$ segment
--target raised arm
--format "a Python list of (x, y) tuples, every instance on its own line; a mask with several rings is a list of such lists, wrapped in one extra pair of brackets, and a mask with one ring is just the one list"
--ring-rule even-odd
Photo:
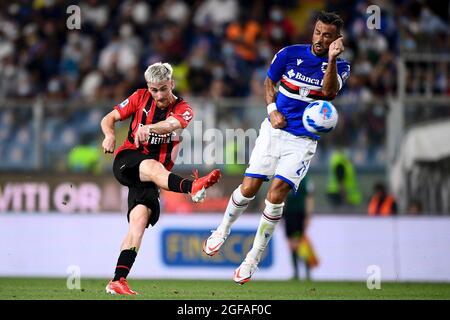
[(344, 51), (343, 39), (340, 37), (330, 44), (328, 55), (328, 63), (324, 77), (322, 92), (325, 97), (332, 99), (336, 96), (339, 90), (339, 84), (337, 72), (337, 67), (336, 60), (340, 53)]

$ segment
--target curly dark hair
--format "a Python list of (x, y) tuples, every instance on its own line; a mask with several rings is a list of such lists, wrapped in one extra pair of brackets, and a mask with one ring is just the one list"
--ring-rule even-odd
[(320, 11), (317, 15), (315, 21), (315, 22), (320, 21), (324, 23), (325, 24), (331, 24), (336, 26), (337, 34), (339, 35), (341, 34), (341, 30), (343, 26), (344, 22), (338, 14), (331, 12)]

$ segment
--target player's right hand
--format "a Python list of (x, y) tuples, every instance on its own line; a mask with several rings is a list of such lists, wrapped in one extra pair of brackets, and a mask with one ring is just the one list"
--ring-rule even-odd
[(273, 128), (278, 129), (284, 128), (287, 124), (287, 123), (284, 116), (279, 111), (275, 110), (271, 112), (269, 116), (270, 117), (270, 121)]
[(115, 136), (105, 136), (104, 141), (103, 139), (102, 145), (104, 153), (113, 153), (115, 148)]
[(148, 142), (150, 133), (149, 130), (149, 125), (143, 125), (145, 126), (140, 126), (136, 132), (134, 140), (136, 148), (139, 148), (140, 145), (145, 143)]
[(329, 57), (329, 59), (334, 59), (338, 56), (345, 50), (343, 42), (343, 37), (341, 36), (330, 44), (328, 53)]

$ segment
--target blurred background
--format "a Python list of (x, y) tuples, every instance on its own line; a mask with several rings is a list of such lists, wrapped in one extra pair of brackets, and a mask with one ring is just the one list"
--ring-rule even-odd
[[(191, 139), (182, 143), (205, 148), (208, 144), (203, 135), (207, 129), (216, 128), (225, 134), (227, 129), (258, 129), (266, 114), (263, 96), (263, 82), (273, 54), (285, 46), (297, 43), (310, 43), (315, 12), (322, 10), (337, 12), (344, 21), (345, 52), (341, 56), (351, 63), (351, 76), (334, 103), (339, 113), (339, 123), (335, 131), (321, 138), (308, 175), (309, 181), (314, 185), (314, 217), (355, 217), (377, 219), (371, 216), (436, 217), (448, 218), (450, 211), (450, 54), (449, 1), (406, 0), (400, 1), (269, 0), (261, 1), (218, 0), (168, 0), (164, 1), (116, 0), (111, 1), (89, 0), (80, 1), (36, 0), (32, 1), (1, 1), (0, 7), (0, 214), (10, 218), (17, 213), (86, 214), (115, 214), (125, 226), (126, 192), (112, 176), (112, 156), (103, 154), (101, 148), (102, 135), (99, 124), (102, 117), (138, 88), (145, 88), (144, 72), (148, 65), (160, 61), (172, 63), (177, 94), (190, 103), (200, 124), (188, 126)], [(176, 164), (174, 171), (188, 177), (194, 167), (205, 173), (213, 167), (222, 168), (225, 176), (218, 185), (211, 189), (205, 202), (196, 206), (184, 195), (163, 192), (161, 198), (163, 216), (171, 214), (181, 220), (189, 219), (186, 215), (215, 214), (218, 223), (232, 191), (240, 183), (245, 165), (230, 163), (224, 165), (205, 164), (200, 155), (200, 162)], [(250, 142), (221, 144), (223, 154), (241, 155), (248, 162), (252, 146)], [(265, 196), (266, 185), (247, 211), (257, 217)], [(69, 29), (69, 20), (75, 12), (67, 8), (75, 4), (81, 13), (80, 28)], [(128, 120), (117, 127), (117, 147), (122, 143), (128, 129)], [(368, 28), (375, 12), (367, 9), (375, 4), (379, 14), (375, 28)], [(390, 201), (383, 209), (375, 203), (381, 194)], [(338, 187), (333, 181), (340, 175)]]

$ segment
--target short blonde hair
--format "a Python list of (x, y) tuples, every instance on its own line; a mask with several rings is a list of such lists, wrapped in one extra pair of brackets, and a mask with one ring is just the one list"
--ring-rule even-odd
[(144, 74), (146, 82), (149, 83), (158, 83), (166, 81), (172, 80), (172, 76), (173, 70), (172, 66), (168, 63), (164, 63), (158, 62), (153, 64), (148, 67)]

